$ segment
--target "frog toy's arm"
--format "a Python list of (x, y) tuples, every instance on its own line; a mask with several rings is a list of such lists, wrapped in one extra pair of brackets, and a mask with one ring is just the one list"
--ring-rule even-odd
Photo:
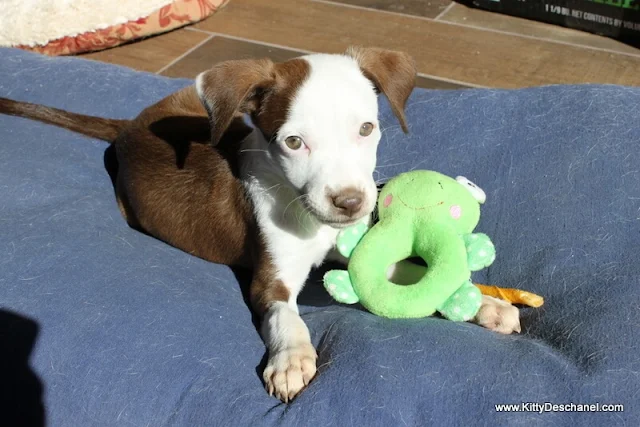
[(357, 245), (369, 229), (368, 222), (359, 222), (359, 223), (343, 229), (338, 234), (336, 242), (336, 246), (340, 254), (347, 258), (350, 258), (353, 251)]
[(488, 236), (482, 233), (471, 233), (463, 236), (464, 241), (467, 252), (467, 258), (468, 266), (471, 271), (478, 271), (491, 265), (495, 259), (496, 255), (495, 247)]
[[(349, 274), (347, 270), (331, 270), (324, 274), (323, 282), (324, 286), (330, 295), (337, 301), (346, 304), (354, 304), (360, 301), (354, 290)], [(346, 228), (340, 231), (337, 237), (336, 248), (341, 255), (348, 259), (357, 245), (369, 229), (368, 221), (366, 222), (360, 222), (352, 226)]]

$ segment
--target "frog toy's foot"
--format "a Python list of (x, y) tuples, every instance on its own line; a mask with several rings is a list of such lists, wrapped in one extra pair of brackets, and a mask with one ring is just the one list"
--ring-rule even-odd
[(352, 284), (348, 271), (344, 270), (330, 270), (324, 276), (323, 283), (329, 294), (337, 301), (346, 304), (354, 304), (360, 301), (355, 293)]
[(469, 281), (463, 284), (438, 310), (441, 315), (447, 319), (453, 321), (469, 321), (475, 316), (480, 308), (482, 299), (480, 290)]

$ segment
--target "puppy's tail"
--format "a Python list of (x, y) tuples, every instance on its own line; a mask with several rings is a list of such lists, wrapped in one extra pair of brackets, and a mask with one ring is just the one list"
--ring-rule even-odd
[(115, 140), (120, 132), (130, 121), (124, 120), (108, 119), (73, 113), (58, 109), (24, 102), (20, 102), (0, 97), (0, 113), (3, 114), (17, 116), (31, 119), (57, 126), (91, 137), (107, 141), (111, 143)]

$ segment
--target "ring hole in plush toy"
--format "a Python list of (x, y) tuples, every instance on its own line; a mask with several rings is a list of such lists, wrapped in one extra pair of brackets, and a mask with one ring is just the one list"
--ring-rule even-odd
[(403, 286), (413, 285), (419, 282), (425, 274), (428, 266), (422, 258), (416, 257), (411, 257), (391, 265), (387, 269), (387, 279), (392, 283)]

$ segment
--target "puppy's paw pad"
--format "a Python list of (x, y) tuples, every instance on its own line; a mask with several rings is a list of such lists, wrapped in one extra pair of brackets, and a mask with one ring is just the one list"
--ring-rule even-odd
[(308, 344), (283, 349), (269, 356), (268, 362), (263, 374), (266, 390), (270, 395), (274, 395), (281, 400), (286, 403), (295, 398), (305, 386), (309, 384), (316, 372), (316, 361), (317, 357), (316, 352), (312, 345)]

